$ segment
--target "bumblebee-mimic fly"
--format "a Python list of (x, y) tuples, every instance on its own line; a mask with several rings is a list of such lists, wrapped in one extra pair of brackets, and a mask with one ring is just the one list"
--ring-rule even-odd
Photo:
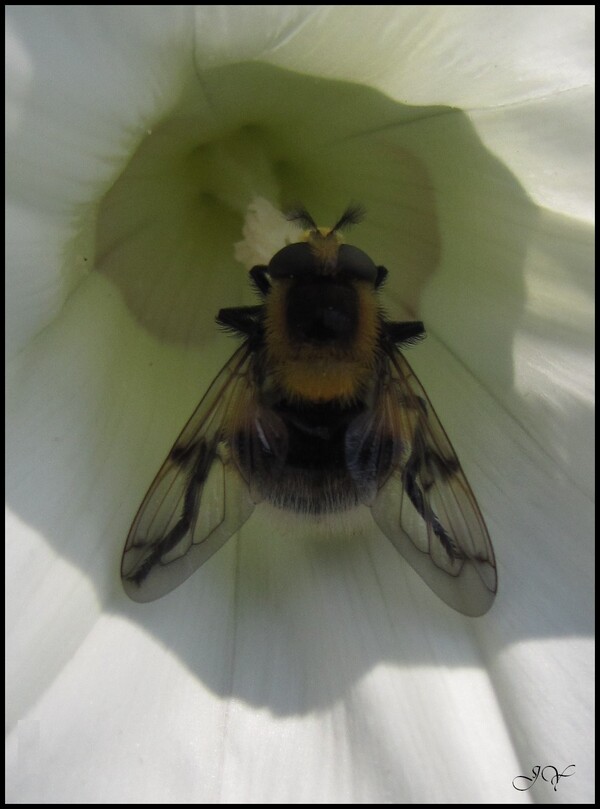
[(494, 553), (482, 515), (453, 449), (426, 394), (401, 351), (425, 336), (422, 322), (391, 322), (383, 313), (377, 296), (388, 272), (357, 247), (344, 243), (340, 231), (362, 219), (362, 209), (352, 205), (332, 228), (319, 228), (304, 208), (287, 216), (306, 228), (301, 240), (280, 249), (267, 264), (253, 267), (249, 275), (262, 300), (259, 305), (221, 309), (216, 322), (242, 339), (241, 345), (219, 373), (176, 442), (145, 497), (130, 529), (122, 560), (122, 579), (127, 594), (136, 602), (157, 599), (182, 583), (244, 524), (260, 501), (303, 515), (337, 514), (366, 504), (378, 526), (425, 581), (447, 604), (468, 615), (481, 615), (491, 607), (497, 585)]

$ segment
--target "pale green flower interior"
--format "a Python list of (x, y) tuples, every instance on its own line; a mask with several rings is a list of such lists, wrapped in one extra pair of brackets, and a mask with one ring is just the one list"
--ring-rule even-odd
[[(385, 300), (412, 317), (419, 315), (424, 287), (440, 268), (454, 275), (447, 294), (459, 296), (450, 309), (472, 307), (473, 297), (484, 302), (491, 285), (498, 285), (514, 311), (520, 249), (514, 235), (514, 216), (524, 227), (534, 212), (514, 177), (482, 146), (465, 114), (451, 108), (405, 106), (368, 87), (296, 74), (263, 64), (237, 64), (206, 71), (190, 85), (170, 115), (151, 129), (102, 203), (98, 219), (96, 268), (118, 286), (135, 318), (153, 334), (169, 341), (200, 342), (214, 333), (213, 317), (220, 307), (250, 302), (246, 275), (234, 258), (233, 246), (240, 238), (247, 205), (258, 195), (283, 208), (302, 202), (322, 225), (331, 224), (351, 200), (367, 206), (367, 221), (347, 237), (391, 270)], [(509, 266), (498, 266), (497, 242), (511, 225)], [(480, 323), (473, 323), (473, 333), (481, 333)], [(508, 325), (503, 311), (503, 332)]]

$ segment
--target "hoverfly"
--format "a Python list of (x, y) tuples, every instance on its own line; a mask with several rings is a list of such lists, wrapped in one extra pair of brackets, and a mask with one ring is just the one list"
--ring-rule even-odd
[(266, 265), (253, 266), (249, 276), (262, 301), (259, 305), (221, 309), (216, 322), (243, 339), (241, 344), (220, 372), (182, 432), (147, 493), (128, 533), (121, 570), (125, 591), (134, 601), (154, 601), (182, 583), (243, 525), (259, 502), (266, 501), (280, 509), (306, 515), (336, 514), (366, 504), (376, 524), (424, 580), (448, 604), (466, 615), (483, 615), (491, 606), (497, 587), (494, 553), (483, 517), (446, 434), (402, 350), (426, 336), (422, 322), (391, 322), (383, 314), (376, 296), (388, 273), (363, 251), (342, 241), (341, 230), (362, 220), (362, 209), (351, 205), (332, 228), (319, 228), (304, 208), (287, 215), (306, 229), (300, 241), (281, 248)]

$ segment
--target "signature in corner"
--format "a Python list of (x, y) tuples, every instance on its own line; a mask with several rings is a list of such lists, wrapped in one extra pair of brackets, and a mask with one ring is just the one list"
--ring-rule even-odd
[[(542, 768), (539, 764), (532, 768), (532, 777), (523, 775), (517, 776), (513, 779), (512, 784), (515, 789), (519, 791), (525, 791), (531, 788), (541, 775), (542, 780), (553, 785), (554, 792), (557, 790), (558, 783), (561, 778), (573, 776), (574, 772), (567, 772), (575, 767), (574, 763), (566, 767), (560, 774), (555, 766), (547, 765)], [(516, 782), (519, 782), (525, 785), (518, 786)]]

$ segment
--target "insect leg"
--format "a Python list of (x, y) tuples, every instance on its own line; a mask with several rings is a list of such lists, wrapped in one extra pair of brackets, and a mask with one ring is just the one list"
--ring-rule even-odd
[(256, 265), (250, 270), (250, 274), (253, 286), (261, 295), (266, 296), (269, 292), (271, 288), (271, 284), (268, 275), (268, 269), (266, 265)]
[(225, 308), (220, 310), (217, 316), (216, 321), (218, 324), (235, 333), (252, 338), (257, 337), (261, 330), (261, 325), (263, 310), (263, 305), (253, 306)]
[(409, 322), (393, 322), (385, 321), (383, 325), (385, 335), (391, 342), (397, 346), (405, 346), (414, 344), (425, 337), (425, 329), (423, 323), (419, 321)]

